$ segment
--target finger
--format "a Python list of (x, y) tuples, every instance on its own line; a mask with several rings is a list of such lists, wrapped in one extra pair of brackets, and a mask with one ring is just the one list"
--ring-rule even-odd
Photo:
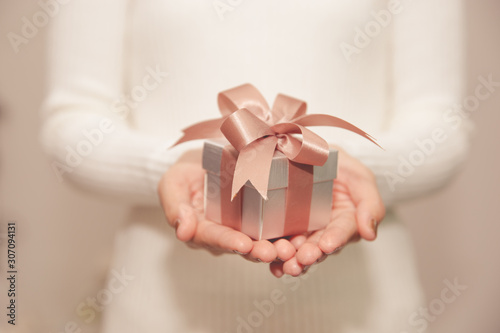
[(287, 261), (283, 264), (283, 272), (286, 274), (293, 276), (299, 276), (302, 272), (304, 268), (297, 260), (295, 256), (293, 258)]
[(193, 207), (183, 203), (180, 204), (178, 209), (179, 213), (178, 217), (174, 223), (174, 226), (176, 230), (176, 237), (180, 240), (184, 242), (188, 242), (194, 238), (196, 233), (198, 222), (198, 217)]
[(359, 232), (362, 238), (369, 241), (372, 241), (376, 239), (377, 235), (378, 226), (382, 220), (382, 218), (373, 217), (373, 214), (367, 212), (367, 209), (360, 208), (357, 212), (357, 221)]
[(202, 220), (198, 224), (194, 238), (192, 240), (195, 244), (220, 250), (226, 252), (236, 252), (244, 254), (247, 254), (251, 252), (253, 248), (253, 242), (250, 237), (229, 227), (207, 220)]
[(308, 266), (304, 266), (303, 270), (301, 274), (299, 276), (305, 275), (311, 267), (310, 265)]
[(315, 232), (308, 237), (306, 242), (298, 249), (296, 256), (297, 262), (304, 266), (309, 266), (315, 263), (323, 254), (322, 250), (318, 245), (324, 231)]
[(277, 258), (281, 259), (282, 261), (286, 261), (292, 258), (296, 253), (296, 249), (294, 245), (288, 240), (283, 238), (276, 241), (273, 244), (275, 247), (277, 254)]
[(306, 242), (307, 238), (305, 235), (294, 235), (289, 239), (291, 243), (297, 250)]
[(334, 219), (325, 230), (321, 237), (319, 241), (319, 248), (326, 254), (331, 254), (339, 250), (346, 245), (357, 232), (357, 228), (355, 218), (353, 213), (347, 212), (334, 217)]
[(371, 172), (365, 171), (368, 173), (362, 176), (358, 175), (348, 177), (348, 184), (349, 192), (356, 206), (357, 211), (356, 216), (359, 232), (362, 238), (369, 240), (374, 240), (376, 237), (376, 233), (378, 225), (385, 215), (385, 208), (376, 184), (375, 178)]
[(273, 261), (277, 258), (277, 252), (275, 247), (272, 243), (267, 240), (261, 240), (259, 241), (254, 241), (252, 250), (249, 254), (249, 256), (266, 263), (269, 263)]
[(243, 254), (236, 252), (234, 252), (241, 255), (241, 257), (253, 263), (258, 263), (262, 262), (260, 261), (256, 258), (252, 256), (249, 255), (251, 254)]
[(315, 244), (307, 242), (297, 251), (297, 253), (296, 258), (299, 263), (304, 266), (309, 266), (313, 264), (319, 260), (319, 258), (324, 254), (318, 245), (319, 244)]
[(321, 263), (322, 262), (328, 258), (328, 255), (327, 255), (323, 253), (321, 257), (317, 260), (317, 263)]
[(278, 278), (282, 277), (284, 275), (283, 266), (283, 262), (279, 261), (275, 261), (270, 264), (270, 270), (273, 275)]
[(170, 225), (174, 226), (175, 222), (179, 219), (181, 204), (189, 205), (190, 203), (191, 192), (189, 186), (186, 185), (187, 181), (181, 172), (178, 165), (172, 167), (169, 171), (167, 171), (159, 183), (158, 190), (161, 205), (164, 211)]

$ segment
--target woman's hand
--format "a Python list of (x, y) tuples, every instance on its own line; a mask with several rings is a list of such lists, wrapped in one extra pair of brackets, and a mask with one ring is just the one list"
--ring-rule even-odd
[(339, 151), (338, 174), (333, 187), (333, 203), (331, 215), (331, 221), (326, 228), (311, 233), (307, 235), (299, 235), (291, 237), (289, 242), (298, 250), (295, 256), (282, 262), (278, 260), (270, 264), (271, 271), (275, 276), (279, 277), (285, 274), (296, 276), (306, 271), (310, 265), (322, 261), (330, 254), (336, 253), (350, 242), (359, 240), (361, 238), (372, 241), (376, 238), (378, 225), (384, 217), (385, 209), (376, 185), (375, 178), (371, 171), (358, 160), (352, 157), (336, 146)]
[(204, 219), (203, 203), (204, 171), (201, 166), (201, 151), (197, 150), (186, 154), (163, 175), (158, 188), (160, 200), (169, 224), (176, 229), (177, 238), (192, 247), (206, 249), (214, 254), (229, 253), (239, 253), (245, 258), (252, 261), (260, 261), (269, 263), (279, 258), (283, 260), (289, 260), (296, 254), (296, 248), (288, 241), (279, 241), (274, 244), (266, 240), (254, 241), (246, 235), (229, 227)]

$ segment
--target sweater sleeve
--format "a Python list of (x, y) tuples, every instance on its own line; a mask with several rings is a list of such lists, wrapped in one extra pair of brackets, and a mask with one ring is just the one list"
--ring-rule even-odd
[(75, 0), (65, 5), (51, 24), (48, 46), (48, 93), (42, 109), (43, 124), (41, 131), (41, 142), (50, 159), (51, 166), (56, 179), (73, 183), (86, 190), (116, 197), (125, 202), (146, 205), (158, 205), (156, 188), (161, 176), (183, 151), (192, 148), (193, 143), (166, 151), (172, 143), (135, 130), (131, 120), (123, 116), (114, 106), (124, 90), (123, 86), (126, 79), (124, 46), (125, 42), (127, 8), (129, 1), (119, 0)]
[(383, 131), (375, 135), (385, 151), (371, 145), (346, 146), (347, 150), (360, 159), (373, 170), (377, 178), (379, 189), (386, 205), (391, 205), (400, 201), (428, 193), (440, 188), (448, 182), (466, 159), (469, 146), (468, 138), (471, 127), (467, 117), (457, 111), (462, 108), (463, 72), (463, 35), (462, 2), (457, 0), (443, 0), (437, 4), (431, 0), (403, 1), (398, 13), (394, 14), (392, 26), (392, 56), (389, 77), (392, 78), (389, 115)]

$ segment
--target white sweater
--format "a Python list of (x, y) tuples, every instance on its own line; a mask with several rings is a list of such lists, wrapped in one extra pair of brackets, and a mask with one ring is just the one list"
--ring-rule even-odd
[(219, 116), (216, 101), (217, 92), (248, 82), (255, 85), (271, 103), (278, 92), (308, 101), (308, 113), (329, 113), (349, 121), (376, 137), (385, 150), (381, 150), (362, 138), (338, 129), (311, 128), (331, 142), (343, 146), (369, 166), (375, 173), (386, 205), (440, 188), (449, 179), (465, 156), (467, 148), (467, 126), (453, 127), (453, 105), (461, 104), (462, 80), (462, 21), (461, 4), (458, 0), (380, 1), (281, 0), (223, 1), (200, 0), (174, 1), (75, 0), (63, 5), (53, 23), (49, 46), (48, 96), (43, 109), (42, 142), (52, 159), (52, 166), (59, 180), (69, 180), (85, 188), (119, 197), (135, 205), (158, 205), (156, 187), (161, 176), (184, 150), (200, 142), (188, 144), (170, 150), (166, 150), (181, 134), (181, 129), (195, 122)]
[[(459, 0), (382, 1), (324, 0), (74, 0), (62, 6), (53, 23), (49, 49), (48, 95), (43, 112), (42, 142), (51, 157), (55, 175), (98, 193), (116, 196), (134, 206), (158, 206), (156, 187), (161, 176), (186, 148), (200, 145), (199, 141), (166, 150), (181, 134), (181, 129), (193, 123), (219, 116), (216, 102), (217, 92), (248, 82), (257, 86), (270, 103), (279, 92), (307, 101), (310, 113), (327, 113), (346, 119), (376, 137), (384, 150), (355, 135), (338, 129), (311, 128), (330, 142), (343, 146), (373, 169), (386, 204), (421, 195), (444, 185), (467, 155), (468, 126), (459, 126), (453, 106), (461, 104), (462, 80), (462, 8)], [(410, 315), (422, 304), (408, 233), (390, 215), (382, 225), (376, 243), (359, 242), (317, 266), (302, 279), (273, 279), (264, 265), (249, 264), (234, 254), (215, 258), (202, 251), (191, 250), (175, 239), (158, 208), (136, 208), (126, 226), (118, 233), (113, 269), (136, 276), (105, 310), (105, 333), (123, 332), (297, 332), (376, 333), (421, 331), (423, 321)], [(274, 307), (268, 317), (261, 304)]]

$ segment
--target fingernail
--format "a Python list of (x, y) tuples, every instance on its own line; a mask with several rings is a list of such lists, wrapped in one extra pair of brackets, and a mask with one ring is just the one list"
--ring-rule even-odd
[(320, 263), (324, 261), (328, 257), (325, 253), (325, 255), (323, 255), (319, 258), (318, 259), (316, 262), (316, 263)]
[(344, 246), (340, 246), (336, 248), (333, 252), (334, 253), (338, 252), (344, 248)]
[(300, 276), (302, 276), (306, 274), (311, 266), (312, 265), (305, 265), (307, 266), (303, 266), (302, 271), (299, 275)]
[(245, 255), (245, 253), (239, 252), (241, 251), (233, 250), (234, 253), (240, 255)]
[(376, 237), (377, 235), (377, 229), (378, 223), (376, 219), (372, 218), (371, 222), (373, 231), (375, 235)]
[(338, 252), (344, 248), (344, 246), (340, 246), (336, 248), (332, 251), (328, 253), (325, 254), (330, 255)]

